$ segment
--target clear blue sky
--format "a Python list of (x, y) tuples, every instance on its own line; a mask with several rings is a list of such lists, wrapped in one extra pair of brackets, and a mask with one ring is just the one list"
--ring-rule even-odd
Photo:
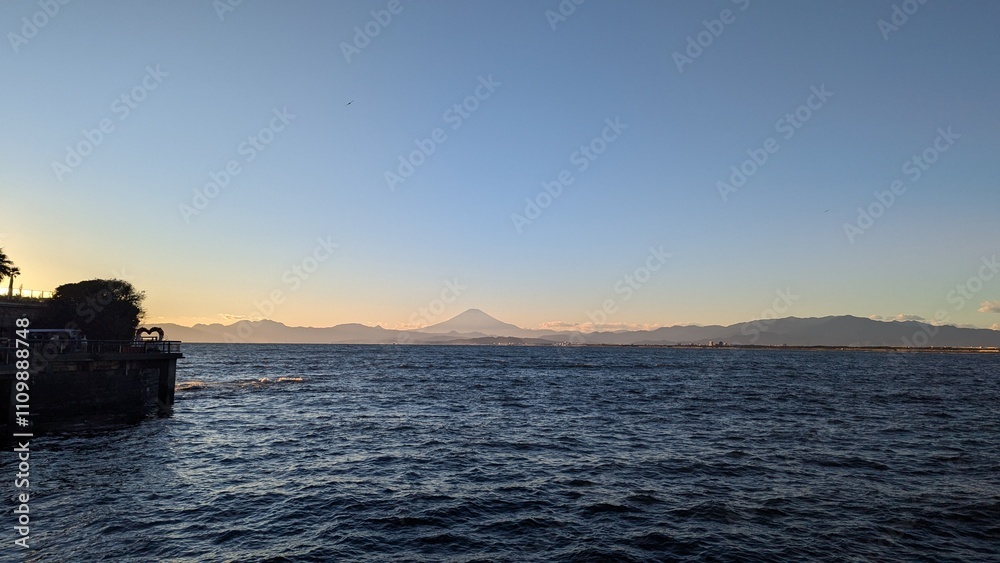
[[(626, 327), (737, 322), (765, 316), (777, 299), (779, 316), (915, 316), (986, 328), (1000, 322), (999, 308), (1000, 276), (981, 266), (999, 252), (1000, 47), (995, 28), (1000, 12), (996, 1), (901, 3), (893, 24), (893, 1), (800, 2), (759, 0), (684, 2), (587, 0), (562, 19), (559, 1), (245, 2), (229, 11), (202, 0), (161, 2), (71, 2), (45, 15), (43, 0), (0, 3), (3, 134), (0, 138), (0, 244), (23, 272), (17, 283), (38, 290), (93, 277), (124, 277), (148, 293), (149, 321), (188, 324), (264, 316), (293, 325), (326, 326), (352, 321), (398, 328), (440, 321), (473, 306), (520, 326)], [(227, 165), (237, 172), (213, 199), (195, 197)], [(542, 189), (564, 171), (571, 180), (553, 200)], [(430, 156), (418, 155), (411, 174), (398, 162), (418, 149), (419, 138)], [(753, 172), (736, 191), (728, 190), (734, 166)], [(873, 193), (890, 192), (894, 182), (899, 193), (885, 210)], [(906, 163), (929, 149), (933, 165)], [(858, 207), (872, 208), (879, 218), (859, 219)], [(537, 215), (525, 199), (547, 205)], [(88, 153), (77, 162), (66, 146)], [(581, 145), (603, 153), (581, 157)], [(796, 128), (784, 117), (799, 112)]]

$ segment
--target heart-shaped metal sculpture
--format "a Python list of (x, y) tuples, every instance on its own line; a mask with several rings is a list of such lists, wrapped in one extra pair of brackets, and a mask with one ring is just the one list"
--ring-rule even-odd
[(142, 340), (142, 336), (147, 334), (151, 336), (157, 336), (156, 340), (161, 341), (164, 339), (164, 333), (163, 329), (159, 327), (147, 328), (141, 327), (136, 330), (135, 336), (137, 340)]

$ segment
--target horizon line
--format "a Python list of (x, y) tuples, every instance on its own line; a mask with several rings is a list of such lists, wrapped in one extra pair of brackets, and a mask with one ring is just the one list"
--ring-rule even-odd
[[(887, 318), (876, 315), (865, 317), (849, 314), (834, 314), (802, 317), (794, 316), (752, 319), (729, 324), (712, 324), (686, 323), (639, 328), (597, 328), (586, 331), (579, 326), (615, 324), (625, 325), (629, 323), (577, 323), (565, 328), (526, 328), (500, 320), (477, 308), (471, 308), (443, 321), (414, 328), (390, 328), (378, 323), (371, 325), (360, 322), (346, 322), (323, 326), (290, 325), (280, 321), (265, 317), (239, 318), (227, 325), (223, 322), (203, 323), (199, 322), (192, 325), (185, 325), (173, 322), (162, 322), (158, 324), (170, 324), (183, 328), (194, 329), (198, 326), (211, 326), (216, 325), (228, 328), (243, 323), (257, 323), (268, 321), (292, 329), (306, 329), (321, 330), (350, 325), (358, 325), (368, 328), (399, 332), (417, 332), (448, 323), (467, 313), (477, 311), (500, 323), (509, 325), (523, 331), (559, 333), (579, 333), (583, 334), (606, 333), (651, 332), (666, 328), (708, 328), (712, 327), (729, 328), (739, 325), (756, 323), (761, 324), (790, 319), (804, 320), (843, 317), (885, 323), (908, 322), (937, 327), (950, 327), (973, 330), (988, 330), (999, 331), (1000, 327), (983, 327), (936, 322), (928, 319), (918, 318), (912, 315), (901, 315), (891, 318)], [(453, 330), (449, 332), (462, 333)]]

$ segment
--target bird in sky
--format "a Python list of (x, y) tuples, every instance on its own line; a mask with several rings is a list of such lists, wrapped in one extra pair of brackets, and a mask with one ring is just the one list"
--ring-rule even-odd
[(352, 100), (346, 104), (345, 105), (345, 106), (350, 105), (352, 104), (354, 100)]

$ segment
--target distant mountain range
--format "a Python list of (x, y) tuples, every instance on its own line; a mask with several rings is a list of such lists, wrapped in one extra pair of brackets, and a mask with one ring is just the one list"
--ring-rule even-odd
[(830, 316), (819, 318), (786, 318), (754, 321), (725, 326), (673, 326), (650, 330), (584, 333), (580, 332), (524, 329), (501, 321), (477, 309), (470, 309), (447, 321), (416, 330), (394, 330), (357, 324), (343, 324), (326, 328), (292, 327), (270, 320), (242, 321), (229, 325), (215, 324), (186, 327), (169, 323), (161, 325), (168, 339), (195, 342), (376, 344), (509, 344), (532, 345), (587, 344), (622, 345), (663, 345), (724, 343), (734, 345), (974, 347), (1000, 347), (1000, 331), (939, 326), (913, 321), (885, 322), (851, 316)]

